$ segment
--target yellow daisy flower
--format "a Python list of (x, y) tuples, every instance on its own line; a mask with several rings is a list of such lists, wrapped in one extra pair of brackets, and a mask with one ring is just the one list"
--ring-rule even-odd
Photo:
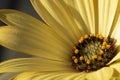
[(45, 23), (42, 22), (25, 13), (14, 10), (10, 10), (6, 9), (0, 10), (0, 20), (8, 25), (0, 28), (0, 45), (1, 45), (7, 48), (34, 56), (30, 58), (20, 58), (8, 60), (0, 63), (0, 73), (14, 73), (18, 72), (18, 74), (8, 78), (11, 80), (54, 80), (52, 79), (59, 80), (108, 80), (117, 78), (117, 80), (119, 79), (120, 69), (120, 55), (119, 51), (120, 41), (120, 35), (119, 31), (120, 27), (120, 0), (30, 0), (33, 6)]

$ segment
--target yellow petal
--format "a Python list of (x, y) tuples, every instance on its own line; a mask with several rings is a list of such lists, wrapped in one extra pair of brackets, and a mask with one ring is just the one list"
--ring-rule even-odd
[(0, 76), (0, 80), (12, 80), (12, 78), (16, 75), (18, 74), (16, 73), (4, 73), (6, 74), (1, 74)]
[(110, 67), (114, 68), (116, 70), (120, 73), (120, 62), (117, 62), (117, 63), (110, 65)]
[(120, 44), (120, 35), (119, 31), (120, 29), (120, 14), (118, 17), (118, 21), (116, 21), (116, 24), (113, 31), (111, 35), (111, 37), (116, 39), (116, 45), (119, 46)]
[(74, 21), (73, 19), (75, 18), (72, 16), (70, 11), (69, 10), (69, 9), (65, 3), (61, 0), (54, 0), (56, 1), (52, 0), (31, 0), (31, 2), (33, 5), (35, 9), (38, 13), (48, 25), (50, 25), (53, 29), (58, 31), (58, 34), (59, 32), (61, 36), (65, 35), (67, 39), (68, 38), (70, 37), (71, 38), (73, 42), (77, 40), (80, 36), (80, 34), (81, 36), (80, 31), (78, 27)]
[(99, 29), (98, 24), (99, 21), (98, 18), (99, 20), (98, 15), (98, 0), (93, 0), (94, 6), (94, 10), (95, 22), (95, 34), (98, 34)]
[(119, 77), (117, 77), (113, 80), (120, 80), (120, 75)]
[(79, 14), (75, 8), (74, 3), (74, 1), (72, 0), (62, 0), (64, 1), (64, 5), (65, 3), (67, 7), (70, 12), (71, 16), (72, 14), (73, 19), (72, 20), (76, 25), (79, 29), (81, 34), (83, 35), (90, 32), (89, 30), (88, 32), (88, 28), (87, 30), (85, 23), (83, 21), (81, 16), (79, 16)]
[(109, 34), (110, 30), (112, 26), (112, 21), (113, 23), (114, 18), (118, 3), (118, 0), (114, 1), (115, 0), (99, 0), (98, 3), (99, 17), (99, 34), (101, 34), (107, 37)]
[[(55, 31), (52, 29), (48, 27), (51, 27), (38, 20), (27, 14), (14, 10), (7, 9), (3, 9), (1, 10), (0, 11), (0, 20), (2, 21), (8, 25), (13, 26), (18, 28), (18, 27), (22, 29), (27, 29), (29, 32), (29, 30), (34, 32), (35, 33), (39, 33), (39, 36), (41, 33), (42, 36), (49, 35), (54, 35), (55, 36), (56, 34), (56, 37), (59, 36), (58, 32), (60, 31)], [(62, 40), (70, 45), (72, 42), (69, 40), (71, 40), (69, 36), (69, 38), (65, 36), (63, 36), (67, 34), (65, 34), (60, 38), (63, 38), (60, 40)]]
[(45, 73), (33, 72), (24, 72), (22, 73), (21, 73), (15, 76), (14, 77), (12, 80), (33, 80), (34, 77), (39, 76), (44, 74)]
[(120, 52), (118, 53), (117, 54), (107, 65), (108, 65), (118, 60), (120, 60)]
[(51, 71), (73, 71), (73, 68), (71, 68), (71, 63), (62, 62), (58, 61), (52, 60), (41, 58), (17, 58), (19, 59), (14, 59), (2, 62), (1, 64), (0, 62), (0, 73), (9, 72), (14, 72), (29, 71), (35, 71), (39, 72), (37, 71), (41, 72), (45, 72), (46, 70), (46, 72)]
[[(1, 20), (11, 26), (9, 27), (4, 27), (0, 28), (0, 37), (1, 35), (0, 40), (1, 45), (2, 45), (8, 48), (19, 51), (25, 53), (34, 55), (43, 57), (55, 59), (55, 58), (60, 60), (61, 59), (57, 57), (61, 57), (62, 59), (66, 56), (65, 55), (71, 55), (72, 54), (68, 54), (71, 52), (72, 44), (74, 43), (67, 41), (70, 39), (65, 39), (61, 38), (58, 34), (46, 25), (34, 18), (30, 16), (20, 12), (12, 10), (0, 10), (0, 18)], [(60, 56), (63, 54), (65, 56)], [(70, 46), (71, 46), (71, 47), (67, 47)], [(67, 56), (66, 57), (67, 59)]]
[[(20, 74), (13, 79), (14, 80), (18, 80), (22, 79), (27, 80), (55, 80), (53, 79), (58, 80), (83, 80), (85, 79), (84, 75), (85, 77), (84, 73), (76, 73), (70, 72), (72, 73), (65, 72), (62, 73), (60, 72), (45, 73), (40, 73), (30, 72), (26, 72), (28, 73), (24, 73)], [(79, 77), (79, 79), (76, 79), (76, 77)], [(80, 79), (80, 77), (81, 77), (81, 78)], [(83, 78), (84, 76), (84, 79)]]
[[(113, 32), (116, 27), (116, 24), (118, 24), (119, 17), (120, 11), (120, 0), (118, 0), (118, 3), (116, 11), (114, 18), (114, 19), (110, 32), (109, 36), (110, 34), (111, 36), (111, 34), (115, 36), (112, 32)], [(118, 35), (117, 33), (116, 35)]]
[(90, 28), (90, 32), (95, 33), (95, 20), (94, 9), (93, 0), (74, 0), (74, 1), (76, 5), (75, 6), (77, 10), (81, 16), (86, 25), (89, 30)]
[(88, 80), (110, 80), (113, 74), (114, 70), (112, 68), (106, 67), (104, 68), (103, 68), (99, 70), (88, 74), (87, 77)]
[(67, 4), (68, 5), (69, 5), (72, 15), (73, 14), (75, 22), (76, 22), (78, 26), (82, 26), (82, 30), (86, 32), (87, 33), (91, 33), (89, 32), (95, 33), (95, 22), (94, 7), (93, 0), (64, 0)]
[(119, 42), (120, 40), (119, 41), (118, 36), (120, 38), (120, 32), (119, 34), (120, 26), (120, 17), (119, 15), (118, 20), (112, 33), (111, 37), (117, 39), (117, 43), (115, 44), (119, 45), (120, 43)]
[[(86, 74), (87, 73), (82, 72), (79, 72), (75, 73), (63, 73), (65, 74), (58, 73), (59, 76), (58, 76), (54, 79), (59, 80), (85, 80)], [(48, 78), (48, 80), (49, 80), (49, 79)]]
[[(68, 61), (71, 55), (71, 52), (70, 47), (69, 47), (66, 45), (64, 45), (64, 41), (62, 44), (60, 41), (55, 40), (55, 37), (50, 36), (39, 35), (39, 33), (32, 33), (32, 32), (30, 29), (29, 31), (24, 29), (9, 27), (1, 27), (0, 30), (0, 41), (1, 45), (2, 45), (10, 49), (11, 49), (25, 53), (37, 56), (48, 58), (59, 60), (63, 61), (63, 59)], [(41, 32), (40, 34), (42, 34)], [(72, 49), (72, 46), (71, 47)]]

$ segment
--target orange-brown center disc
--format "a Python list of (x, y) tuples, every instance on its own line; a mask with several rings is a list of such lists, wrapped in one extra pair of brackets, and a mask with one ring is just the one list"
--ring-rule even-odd
[(106, 66), (106, 64), (117, 54), (115, 53), (114, 52), (114, 40), (109, 37), (106, 38), (99, 34), (96, 35), (92, 34), (88, 34), (90, 35), (86, 35), (80, 38), (78, 44), (77, 43), (74, 47), (74, 49), (72, 57), (72, 63), (73, 67), (79, 71), (84, 71), (88, 72), (92, 71), (97, 70), (105, 66)]

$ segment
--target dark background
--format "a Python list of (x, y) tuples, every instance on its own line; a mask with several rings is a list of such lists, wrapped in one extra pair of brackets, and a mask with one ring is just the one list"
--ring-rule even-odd
[[(13, 9), (21, 11), (29, 14), (39, 19), (40, 19), (40, 18), (35, 11), (30, 2), (30, 0), (0, 0), (0, 9)], [(28, 55), (22, 54), (19, 53), (8, 49), (1, 46), (0, 47), (0, 62), (8, 59), (19, 57), (30, 57)], [(6, 25), (0, 21), (0, 26), (2, 25)]]

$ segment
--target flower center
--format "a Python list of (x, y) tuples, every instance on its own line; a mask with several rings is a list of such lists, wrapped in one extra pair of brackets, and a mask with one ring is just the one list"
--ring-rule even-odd
[(83, 71), (88, 72), (92, 71), (97, 70), (105, 66), (108, 66), (106, 65), (115, 55), (114, 51), (113, 53), (114, 47), (113, 39), (112, 39), (109, 37), (106, 38), (99, 34), (96, 35), (92, 34), (88, 34), (90, 35), (86, 35), (80, 38), (78, 44), (77, 43), (74, 47), (74, 51), (72, 57), (72, 62), (73, 67), (79, 71)]

